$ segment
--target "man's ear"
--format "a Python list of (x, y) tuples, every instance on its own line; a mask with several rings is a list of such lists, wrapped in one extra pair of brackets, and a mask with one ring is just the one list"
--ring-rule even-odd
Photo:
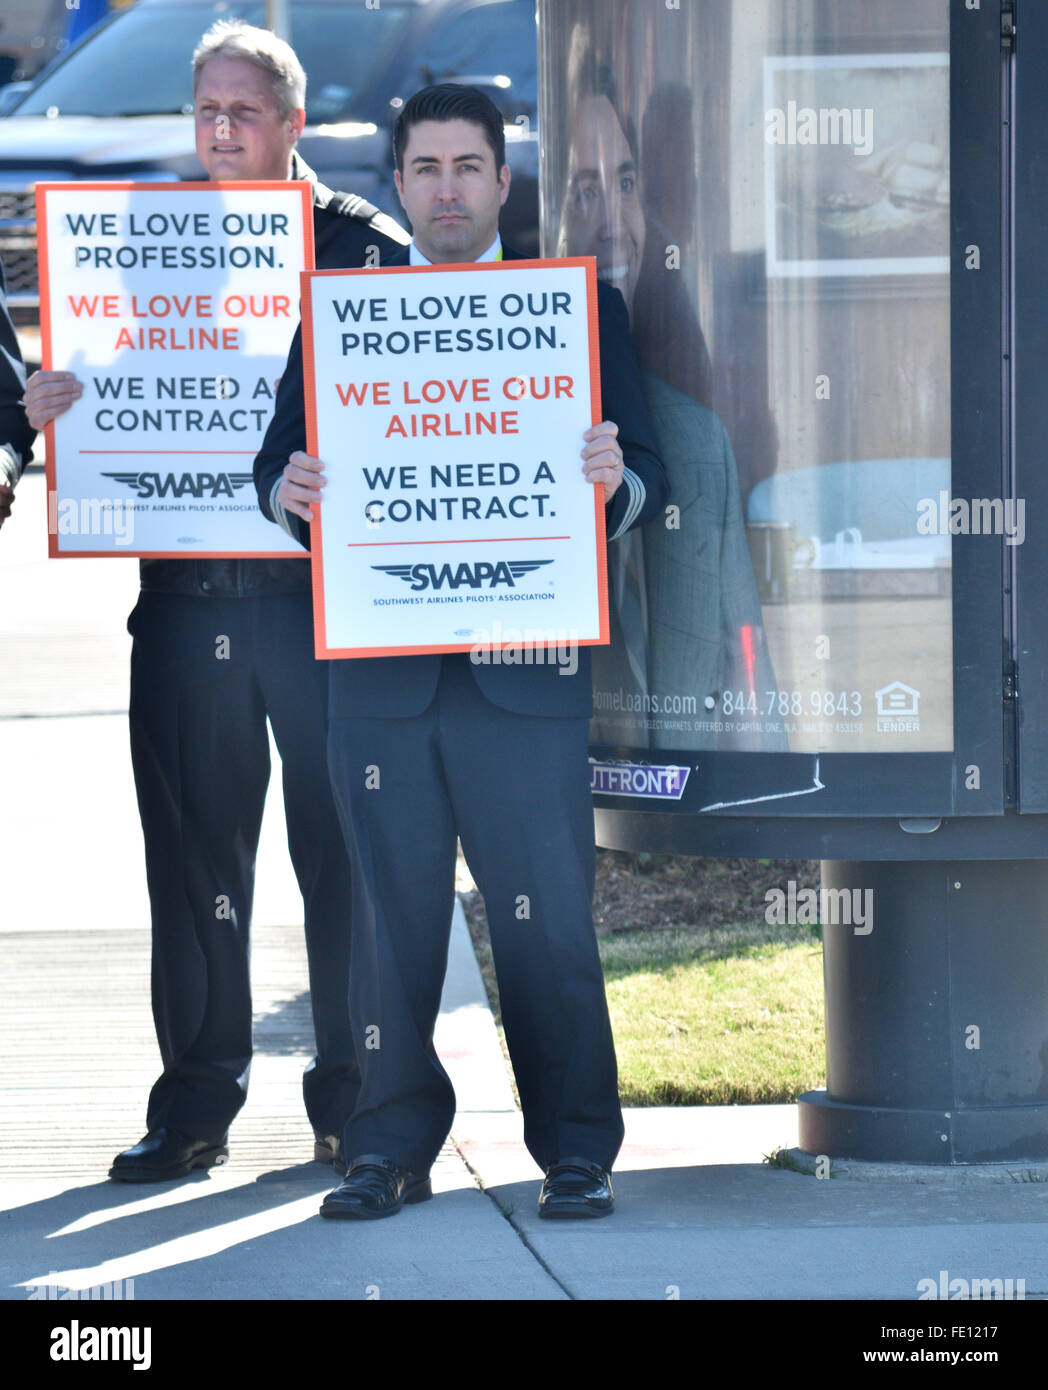
[(501, 168), (498, 175), (498, 181), (500, 189), (500, 206), (504, 206), (507, 200), (509, 191), (511, 176), (509, 166), (505, 163)]
[(404, 202), (403, 185), (403, 181), (400, 169), (394, 168), (394, 181), (396, 190), (402, 207), (406, 208)]
[(290, 132), (292, 145), (296, 144), (302, 133), (306, 120), (306, 114), (304, 108), (297, 108), (290, 112), (287, 118)]

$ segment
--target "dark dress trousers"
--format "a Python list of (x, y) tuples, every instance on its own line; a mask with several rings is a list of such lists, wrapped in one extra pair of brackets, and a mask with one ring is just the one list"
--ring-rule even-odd
[[(525, 1143), (541, 1168), (564, 1156), (586, 1156), (610, 1168), (623, 1137), (615, 1056), (591, 912), (595, 856), (586, 738), (592, 703), (589, 651), (581, 647), (577, 674), (563, 676), (556, 665), (472, 664), (467, 654), (352, 659), (331, 662), (329, 762), (337, 806), (354, 862), (354, 930), (350, 1008), (362, 1074), (362, 1092), (343, 1134), (347, 1157), (377, 1152), (418, 1173), (427, 1172), (451, 1128), (456, 1103), (451, 1083), (434, 1051), (433, 1036), (447, 959), (457, 836), (486, 903), (506, 1035), (524, 1113)], [(652, 518), (666, 499), (665, 473), (657, 455), (621, 294), (598, 284), (599, 338), (604, 414), (617, 422), (627, 473), (606, 511), (608, 537)], [(271, 426), (254, 468), (261, 507), (273, 519), (272, 487), (290, 452), (305, 447), (300, 348), (296, 338)], [(290, 517), (297, 532), (307, 544), (309, 525)], [(406, 251), (389, 263), (405, 264)], [(503, 259), (520, 259), (506, 247)]]
[[(339, 1133), (357, 1098), (359, 1078), (347, 1008), (351, 906), (350, 867), (330, 791), (326, 760), (328, 664), (314, 659), (309, 564), (304, 558), (268, 560), (147, 560), (141, 564), (142, 592), (127, 625), (133, 637), (130, 701), (131, 752), (144, 835), (153, 938), (152, 1001), (163, 1070), (149, 1097), (147, 1125), (172, 1127), (198, 1139), (219, 1143), (245, 1099), (252, 1051), (250, 932), (255, 859), (270, 768), (267, 716), (283, 763), (283, 790), (289, 849), (302, 895), (316, 1051), (302, 1081), (307, 1114), (317, 1136)], [(312, 181), (316, 262), (322, 268), (362, 265), (367, 255), (388, 255), (405, 239), (402, 230), (363, 201), (323, 187), (296, 153), (291, 176)]]

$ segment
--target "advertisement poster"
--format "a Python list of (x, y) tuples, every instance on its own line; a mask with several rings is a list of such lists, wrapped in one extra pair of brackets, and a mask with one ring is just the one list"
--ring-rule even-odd
[[(793, 7), (764, 0), (718, 0), (682, 7), (632, 5), (628, 0), (538, 0), (544, 67), (542, 245), (552, 255), (596, 257), (598, 277), (619, 289), (626, 304), (657, 444), (671, 487), (666, 511), (608, 549), (612, 643), (594, 652), (591, 748), (604, 764), (693, 767), (688, 795), (735, 754), (805, 755), (790, 774), (797, 796), (818, 788), (820, 754), (949, 753), (954, 743), (953, 561), (967, 533), (1021, 544), (1023, 519), (988, 498), (966, 522), (967, 499), (952, 498), (950, 263), (950, 7), (946, 0), (845, 0)], [(772, 758), (733, 766), (741, 795), (772, 798), (785, 794)]]
[(324, 461), (328, 481), (312, 532), (316, 653), (325, 658), (478, 650), (526, 657), (537, 648), (608, 641), (603, 489), (586, 482), (582, 470), (583, 432), (600, 419), (596, 285), (592, 259), (314, 272), (302, 276), (304, 368), (310, 453)]
[(50, 556), (303, 556), (303, 549), (260, 515), (252, 479), (252, 465), (273, 411), (275, 392), (298, 319), (299, 274), (313, 265), (312, 218), (309, 184), (289, 181), (179, 184), (89, 183), (36, 185), (44, 367), (73, 372), (83, 384), (83, 397), (46, 429)]

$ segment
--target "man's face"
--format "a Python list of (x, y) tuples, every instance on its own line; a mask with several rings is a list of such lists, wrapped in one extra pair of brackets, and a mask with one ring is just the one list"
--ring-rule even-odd
[(568, 254), (596, 256), (598, 276), (620, 290), (631, 314), (645, 244), (645, 222), (639, 194), (637, 170), (628, 143), (611, 102), (604, 95), (583, 99), (575, 112), (572, 181), (567, 212), (568, 234)]
[(281, 119), (267, 74), (250, 61), (224, 55), (211, 60), (202, 68), (194, 99), (196, 152), (212, 180), (281, 180), (289, 177), (291, 152), (304, 124), (304, 112), (300, 109)]
[(454, 120), (446, 122), (424, 121), (409, 128), (403, 172), (395, 171), (396, 187), (420, 252), (435, 264), (474, 261), (495, 241), (499, 215), (509, 193), (510, 175), (507, 165), (498, 170), (483, 127), (468, 120)]

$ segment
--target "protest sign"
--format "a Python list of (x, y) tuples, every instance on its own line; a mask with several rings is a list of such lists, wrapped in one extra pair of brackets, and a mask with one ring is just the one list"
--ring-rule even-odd
[(304, 371), (309, 451), (324, 461), (328, 482), (313, 521), (312, 546), (317, 656), (338, 657), (465, 651), (523, 656), (558, 645), (608, 641), (603, 488), (586, 482), (582, 469), (583, 432), (600, 417), (595, 262), (590, 258), (308, 273), (302, 276)]
[(46, 429), (50, 552), (51, 556), (303, 556), (302, 548), (261, 516), (254, 490), (251, 467), (273, 411), (275, 391), (298, 319), (299, 273), (314, 264), (310, 186), (302, 181), (255, 182), (38, 184), (36, 190), (40, 250), (41, 314), (44, 367), (74, 372), (85, 388), (80, 399)]

